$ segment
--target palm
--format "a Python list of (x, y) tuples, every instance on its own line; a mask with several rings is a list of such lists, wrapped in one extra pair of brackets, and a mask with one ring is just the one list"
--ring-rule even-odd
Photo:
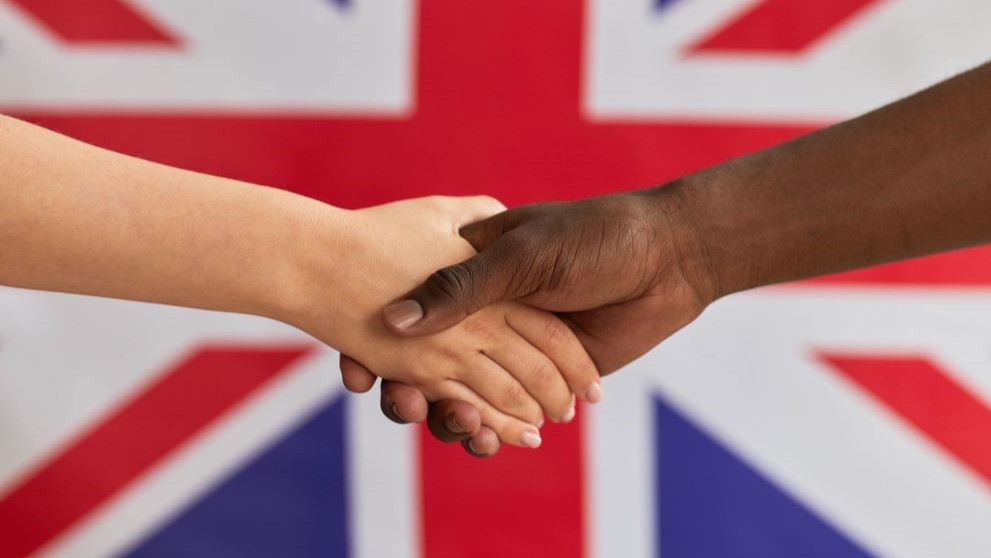
[(617, 304), (612, 304), (585, 311), (563, 314), (562, 318), (570, 325), (596, 364), (602, 375), (610, 374), (641, 356), (691, 322), (701, 313), (701, 309), (692, 296), (664, 292), (660, 289), (655, 289), (635, 299)]

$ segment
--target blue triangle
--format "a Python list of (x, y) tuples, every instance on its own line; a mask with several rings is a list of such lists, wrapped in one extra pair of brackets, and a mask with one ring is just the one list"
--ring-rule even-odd
[(227, 479), (126, 555), (135, 558), (176, 557), (245, 558), (258, 557), (303, 558), (316, 557), (345, 558), (348, 554), (347, 477), (345, 451), (346, 445), (345, 419), (347, 403), (345, 396), (339, 396), (293, 432)]
[(867, 558), (871, 556), (817, 515), (805, 507), (687, 420), (666, 402), (658, 397), (654, 404), (655, 498), (657, 505), (657, 553), (664, 558)]

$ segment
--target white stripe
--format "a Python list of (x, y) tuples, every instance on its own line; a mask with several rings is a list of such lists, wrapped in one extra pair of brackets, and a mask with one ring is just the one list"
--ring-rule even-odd
[(629, 558), (654, 557), (655, 516), (652, 423), (650, 400), (643, 389), (651, 383), (650, 368), (631, 366), (603, 380), (605, 398), (597, 406), (587, 406), (586, 448), (588, 509), (587, 538), (591, 557), (608, 558), (620, 556)]
[[(12, 486), (38, 463), (167, 368), (202, 343), (267, 344), (318, 342), (283, 324), (257, 318), (68, 295), (0, 289), (0, 413), (0, 486)], [(141, 540), (252, 458), (292, 430), (342, 391), (336, 352), (323, 348), (203, 432), (102, 508), (41, 551), (44, 556), (98, 557), (116, 554)], [(349, 406), (348, 425), (351, 538), (355, 557), (416, 557), (418, 500), (413, 430), (396, 426), (385, 419), (378, 409), (377, 392), (353, 398)]]
[(251, 317), (53, 293), (34, 292), (0, 287), (0, 406), (0, 490), (0, 494), (35, 465), (92, 424), (204, 342), (265, 343), (312, 342), (306, 335), (277, 322)]
[(652, 10), (647, 0), (586, 0), (590, 8), (585, 106), (590, 117), (601, 119), (660, 119), (720, 121), (795, 122), (828, 122), (846, 118), (895, 100), (986, 61), (991, 43), (991, 4), (983, 0), (945, 0), (936, 4), (928, 0), (880, 1), (859, 12), (800, 53), (714, 53), (686, 56), (685, 49), (726, 25), (761, 0), (696, 0), (673, 3), (663, 11)]
[(326, 0), (210, 0), (130, 0), (161, 27), (178, 36), (183, 45), (177, 50), (157, 48), (64, 46), (15, 7), (0, 3), (0, 32), (5, 38), (0, 60), (0, 105), (8, 109), (57, 111), (154, 109), (208, 111), (254, 110), (288, 112), (361, 112), (397, 116), (405, 115), (412, 107), (412, 71), (415, 3), (411, 0), (361, 0), (343, 10)]
[(336, 357), (331, 351), (325, 351), (317, 358), (309, 359), (294, 371), (248, 401), (205, 432), (190, 441), (176, 454), (160, 463), (137, 482), (41, 552), (41, 556), (74, 558), (95, 558), (116, 555), (142, 540), (244, 465), (301, 424), (341, 390), (339, 376), (332, 373)]
[(387, 420), (380, 411), (377, 390), (369, 394), (353, 398), (352, 415), (354, 422), (350, 444), (351, 468), (350, 488), (352, 492), (351, 513), (354, 545), (352, 551), (354, 558), (414, 558), (418, 556), (420, 545), (418, 516), (421, 512), (418, 490), (419, 483), (415, 431), (411, 426), (401, 427)]

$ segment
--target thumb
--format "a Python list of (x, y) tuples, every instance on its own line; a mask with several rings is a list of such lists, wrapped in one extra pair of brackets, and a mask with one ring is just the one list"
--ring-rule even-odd
[(419, 336), (440, 332), (460, 322), (469, 315), (494, 302), (522, 297), (528, 294), (526, 286), (534, 284), (519, 273), (520, 263), (526, 257), (525, 244), (516, 235), (510, 234), (500, 238), (479, 254), (463, 262), (442, 269), (434, 273), (422, 284), (401, 300), (394, 303), (384, 310), (385, 325), (394, 333), (405, 336)]
[(459, 230), (459, 235), (467, 241), (475, 250), (480, 252), (486, 249), (505, 234), (514, 228), (512, 225), (512, 218), (514, 214), (512, 211), (506, 211), (475, 222), (462, 226)]
[(539, 216), (532, 207), (524, 206), (524, 207), (503, 211), (463, 226), (459, 230), (460, 236), (470, 243), (477, 251), (481, 252), (498, 240), (518, 228), (531, 222)]

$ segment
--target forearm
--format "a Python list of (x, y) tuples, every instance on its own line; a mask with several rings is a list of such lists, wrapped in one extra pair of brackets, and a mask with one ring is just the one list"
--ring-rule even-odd
[(0, 118), (0, 285), (102, 296), (218, 310), (268, 315), (278, 314), (293, 294), (285, 291), (296, 284), (295, 249), (314, 212), (320, 212), (323, 220), (332, 219), (330, 207), (289, 193), (167, 167), (102, 150), (11, 118)]
[(698, 244), (694, 259), (702, 261), (716, 279), (715, 296), (773, 283), (808, 277), (991, 242), (991, 103), (991, 66), (984, 66), (872, 113), (766, 151), (746, 156), (681, 180), (667, 195), (676, 199), (695, 228)]

